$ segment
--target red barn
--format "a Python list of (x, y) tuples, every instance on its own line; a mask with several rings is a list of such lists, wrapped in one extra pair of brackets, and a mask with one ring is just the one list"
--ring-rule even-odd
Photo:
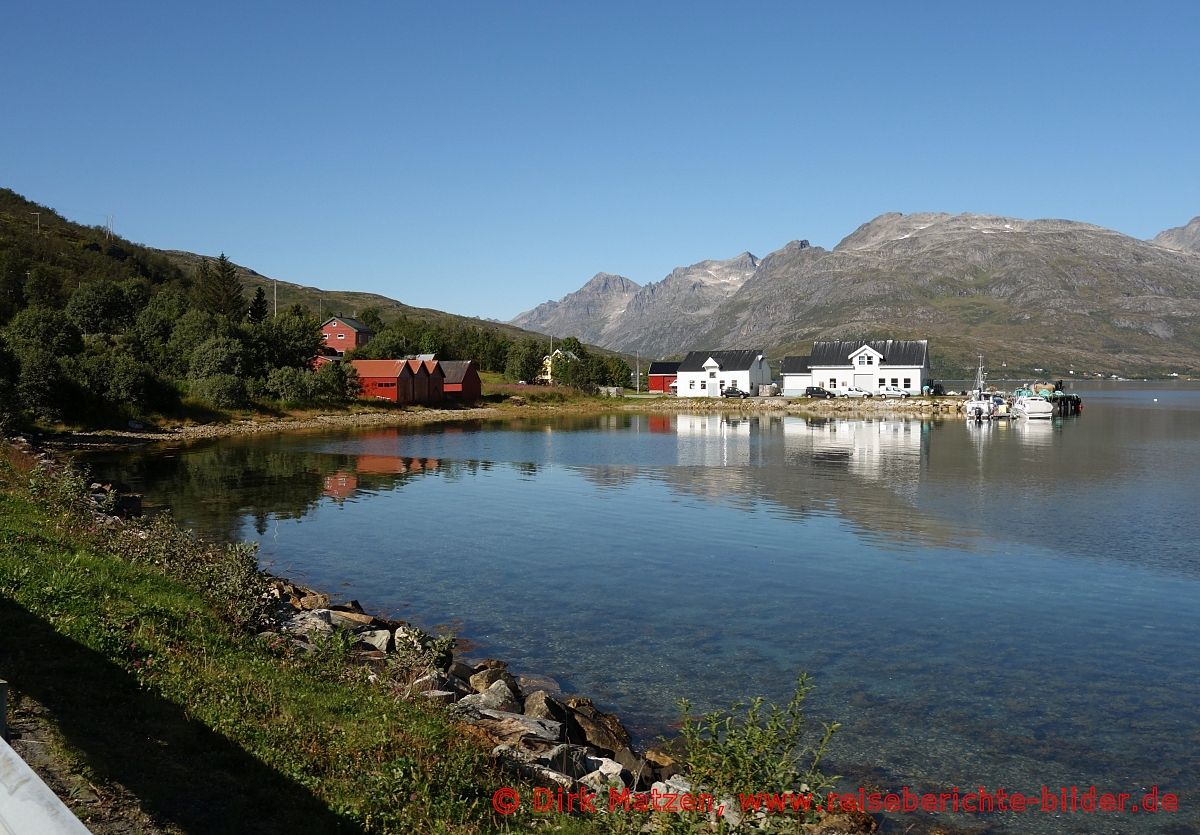
[(427, 403), (441, 403), (444, 399), (444, 383), (445, 373), (441, 366), (440, 361), (429, 359), (422, 361), (429, 376)]
[(356, 319), (339, 317), (332, 317), (324, 323), (321, 328), (326, 347), (340, 354), (366, 344), (375, 333), (363, 323)]
[[(361, 387), (360, 397), (366, 399), (382, 399), (401, 404), (415, 402), (414, 374), (409, 363), (403, 360), (352, 360), (351, 365), (357, 373)], [(426, 393), (429, 385), (425, 383)]]
[(652, 392), (672, 393), (671, 384), (676, 381), (680, 362), (671, 362), (657, 361), (651, 363), (648, 373), (648, 390)]
[(475, 402), (481, 398), (481, 382), (475, 361), (440, 361), (440, 365), (445, 373), (444, 386), (444, 393), (446, 398), (465, 402)]

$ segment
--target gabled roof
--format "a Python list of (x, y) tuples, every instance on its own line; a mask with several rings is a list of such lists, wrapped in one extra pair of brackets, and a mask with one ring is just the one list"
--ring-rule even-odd
[(412, 374), (405, 360), (385, 359), (387, 360), (352, 360), (351, 365), (360, 377), (376, 377), (397, 378), (406, 373)]
[(331, 317), (322, 324), (322, 328), (331, 323), (337, 321), (358, 332), (375, 333), (372, 329), (357, 319), (344, 317)]
[(736, 371), (749, 370), (757, 359), (765, 353), (760, 349), (748, 350), (694, 351), (688, 353), (684, 360), (679, 365), (678, 372), (696, 372), (704, 370), (704, 365), (710, 357), (716, 361), (722, 371)]
[(883, 356), (883, 362), (890, 365), (923, 366), (926, 362), (928, 351), (928, 340), (828, 340), (814, 342), (809, 367), (846, 366), (850, 365), (849, 356), (865, 345), (870, 347)]
[(782, 359), (780, 374), (799, 374), (810, 373), (811, 369), (810, 362), (810, 356), (787, 356)]
[(680, 362), (655, 361), (651, 363), (648, 371), (648, 375), (676, 375), (681, 364)]
[(439, 363), (445, 375), (445, 384), (458, 384), (462, 383), (467, 374), (469, 369), (474, 365), (474, 361), (440, 361)]

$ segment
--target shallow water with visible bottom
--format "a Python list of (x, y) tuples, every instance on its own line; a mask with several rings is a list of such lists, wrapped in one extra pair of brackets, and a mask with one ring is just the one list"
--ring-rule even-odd
[(269, 570), (429, 627), (445, 625), (475, 644), (474, 655), (505, 658), (517, 672), (546, 675), (621, 715), (645, 743), (670, 728), (682, 696), (705, 710), (758, 694), (783, 702), (802, 669), (816, 686), (807, 704), (814, 720), (842, 723), (827, 763), (846, 783), (929, 791), (1001, 786), (1036, 795), (1044, 784), (1142, 795), (1151, 786), (1180, 795), (1180, 813), (1150, 815), (1025, 814), (892, 816), (889, 828), (951, 826), (974, 832), (1179, 833), (1200, 829), (1200, 388), (1125, 384), (1083, 390), (1085, 414), (1072, 419), (975, 425), (959, 420), (819, 420), (790, 416), (606, 415), (247, 438), (83, 456), (97, 474), (124, 480), (210, 537), (254, 539)]

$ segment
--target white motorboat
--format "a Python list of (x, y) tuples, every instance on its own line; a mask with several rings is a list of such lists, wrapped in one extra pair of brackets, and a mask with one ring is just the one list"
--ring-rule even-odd
[(1036, 396), (1019, 396), (1013, 406), (1013, 413), (1017, 416), (1029, 419), (1051, 419), (1054, 414), (1054, 406), (1046, 399)]

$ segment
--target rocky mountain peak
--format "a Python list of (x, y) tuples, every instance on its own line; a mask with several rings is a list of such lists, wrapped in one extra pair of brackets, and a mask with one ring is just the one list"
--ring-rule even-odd
[(1167, 249), (1185, 252), (1200, 253), (1200, 216), (1197, 216), (1184, 226), (1171, 228), (1159, 233), (1151, 242), (1156, 245)]

